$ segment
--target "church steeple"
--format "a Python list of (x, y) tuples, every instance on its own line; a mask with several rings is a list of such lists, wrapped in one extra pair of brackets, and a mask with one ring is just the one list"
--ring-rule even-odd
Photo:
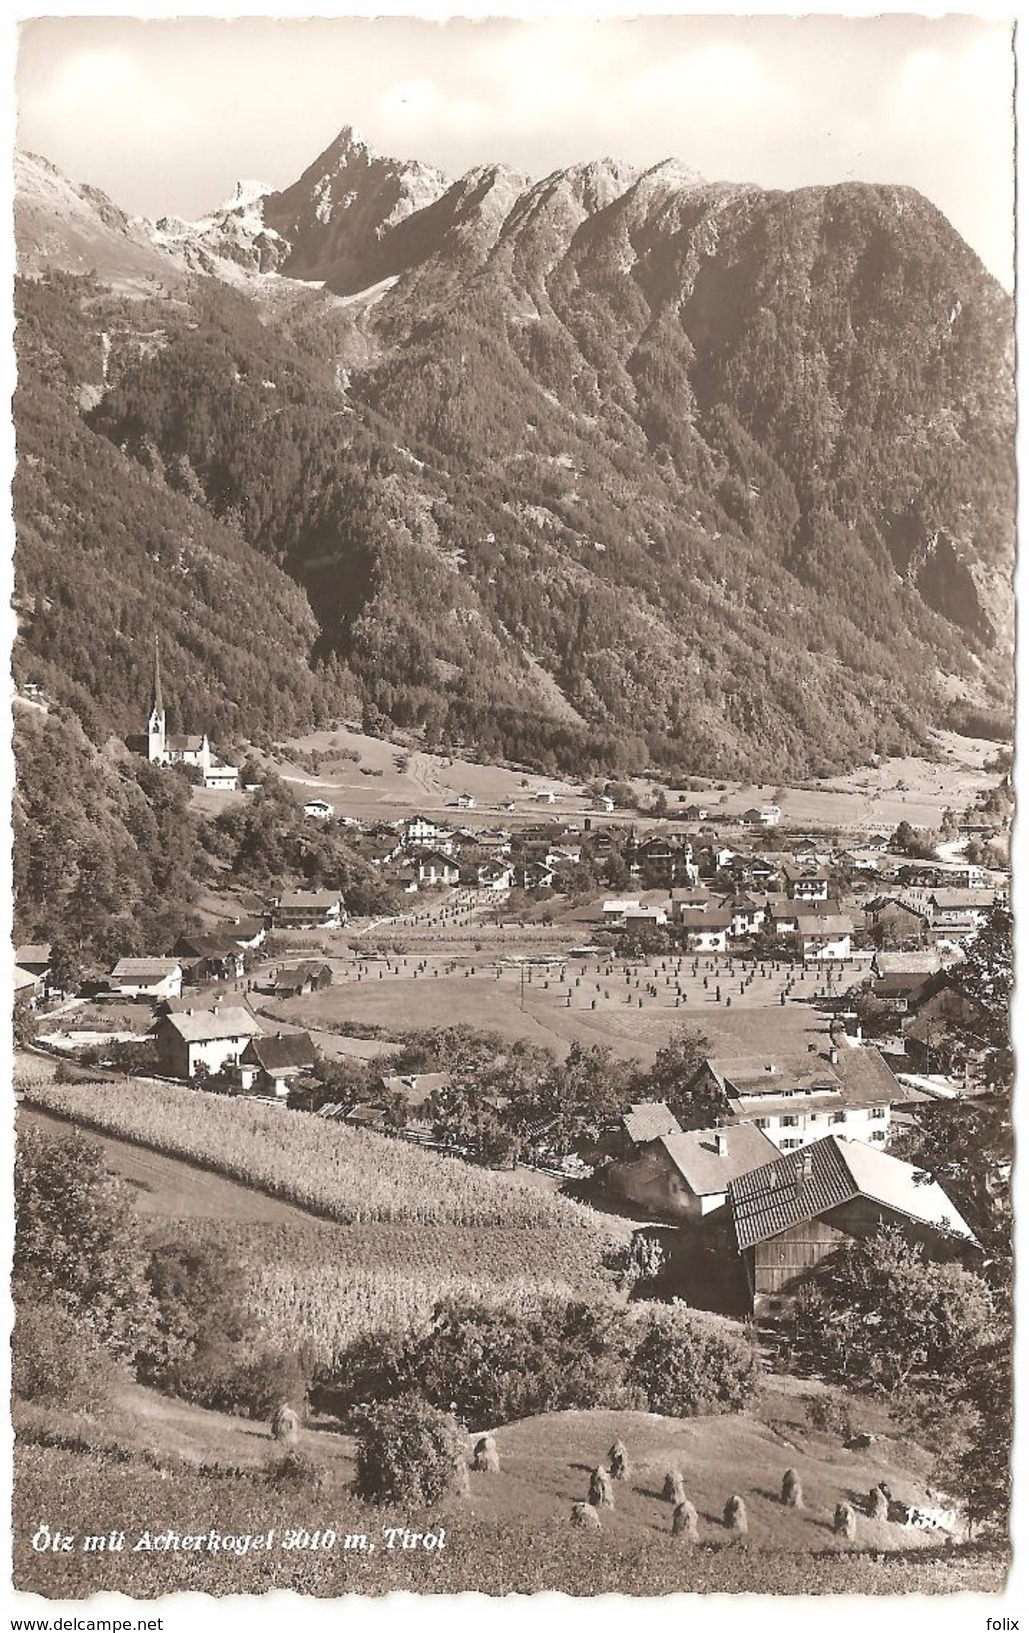
[(166, 722), (161, 683), (159, 645), (159, 637), (155, 637), (154, 685), (152, 707), (147, 726), (148, 756), (151, 763), (164, 763), (167, 757)]

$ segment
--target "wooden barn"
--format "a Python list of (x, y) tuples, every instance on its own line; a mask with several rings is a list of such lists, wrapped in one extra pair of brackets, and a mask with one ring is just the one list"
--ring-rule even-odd
[(787, 1313), (795, 1296), (819, 1265), (849, 1239), (868, 1239), (884, 1226), (896, 1226), (934, 1260), (961, 1258), (978, 1250), (979, 1243), (942, 1188), (911, 1165), (863, 1143), (829, 1136), (795, 1153), (785, 1155), (730, 1181), (728, 1192), (736, 1246), (745, 1265), (754, 1316), (774, 1320)]

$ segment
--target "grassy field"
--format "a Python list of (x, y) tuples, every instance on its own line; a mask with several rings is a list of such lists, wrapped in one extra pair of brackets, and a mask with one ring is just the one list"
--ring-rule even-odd
[[(508, 1042), (523, 1040), (549, 1047), (562, 1059), (574, 1042), (607, 1045), (619, 1059), (648, 1061), (684, 1026), (702, 1029), (716, 1054), (805, 1053), (809, 1042), (824, 1040), (828, 1024), (813, 1002), (830, 980), (828, 973), (813, 971), (806, 976), (785, 965), (769, 965), (749, 983), (739, 964), (727, 958), (700, 960), (694, 976), (691, 961), (657, 960), (646, 963), (573, 959), (548, 971), (536, 969), (524, 980), (515, 962), (505, 962), (501, 950), (490, 948), (471, 960), (407, 956), (340, 971), (333, 985), (309, 996), (264, 1006), (277, 1016), (320, 1035), (330, 1035), (332, 1024), (345, 1021), (402, 1030), (461, 1024), (499, 1033)], [(857, 983), (861, 974), (857, 963), (833, 974), (833, 991)], [(779, 1000), (789, 979), (797, 982), (785, 1006)]]
[[(254, 1593), (275, 1587), (321, 1596), (406, 1589), (422, 1593), (563, 1591), (574, 1594), (698, 1592), (839, 1593), (998, 1592), (1004, 1584), (1003, 1557), (943, 1546), (940, 1535), (859, 1517), (855, 1543), (840, 1542), (830, 1531), (836, 1501), (862, 1497), (883, 1477), (900, 1498), (926, 1501), (924, 1457), (899, 1442), (879, 1440), (873, 1452), (851, 1452), (802, 1426), (785, 1424), (774, 1396), (743, 1417), (680, 1420), (635, 1413), (559, 1413), (498, 1428), (500, 1475), (472, 1474), (469, 1494), (428, 1515), (362, 1506), (351, 1494), (354, 1442), (314, 1419), (301, 1432), (301, 1448), (313, 1470), (309, 1479), (285, 1489), (266, 1473), (274, 1448), (265, 1428), (128, 1387), (120, 1391), (108, 1417), (100, 1422), (51, 1410), (19, 1411), (13, 1539), (16, 1588), (72, 1600), (105, 1589), (147, 1598), (181, 1590)], [(590, 1471), (617, 1437), (629, 1448), (630, 1476), (615, 1488), (615, 1508), (604, 1511), (600, 1536), (575, 1533), (568, 1525), (569, 1506), (584, 1493)], [(134, 1551), (132, 1545), (142, 1531), (205, 1534), (212, 1529), (221, 1535), (274, 1532), (270, 1547), (242, 1555), (228, 1552)], [(57, 1500), (64, 1529), (80, 1536), (124, 1529), (128, 1546), (117, 1552), (34, 1554), (30, 1537)], [(669, 1466), (679, 1467), (700, 1518), (700, 1544), (689, 1548), (670, 1536), (670, 1508), (659, 1496)], [(389, 1551), (384, 1526), (446, 1529), (442, 1551)], [(336, 1528), (337, 1547), (317, 1552), (283, 1548), (286, 1530)], [(745, 1542), (730, 1540), (719, 1519), (732, 1491), (747, 1504), (750, 1531)], [(785, 1467), (796, 1467), (804, 1484), (806, 1508), (786, 1511), (776, 1500)], [(342, 1548), (342, 1534), (364, 1534), (372, 1546), (359, 1551)]]

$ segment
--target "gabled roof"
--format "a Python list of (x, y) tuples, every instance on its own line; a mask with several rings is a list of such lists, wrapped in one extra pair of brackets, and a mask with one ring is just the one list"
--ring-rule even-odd
[(128, 982), (151, 981), (160, 980), (177, 971), (181, 971), (181, 961), (177, 958), (143, 958), (127, 957), (119, 960), (110, 972), (109, 979)]
[(835, 935), (848, 935), (853, 933), (854, 927), (851, 917), (840, 914), (824, 914), (816, 916), (805, 917), (804, 922), (799, 925), (800, 936)]
[(818, 920), (828, 916), (839, 915), (839, 905), (837, 901), (829, 898), (821, 901), (810, 902), (790, 899), (777, 900), (769, 899), (768, 910), (773, 920), (779, 919)]
[(221, 958), (238, 956), (241, 950), (239, 944), (238, 934), (224, 931), (213, 931), (191, 936), (187, 935), (181, 936), (176, 945), (181, 954), (198, 958), (211, 957)]
[(753, 1124), (741, 1123), (718, 1129), (698, 1130), (663, 1136), (656, 1143), (666, 1153), (693, 1193), (698, 1196), (726, 1193), (731, 1181), (767, 1163), (777, 1150), (774, 1144)]
[(631, 1105), (621, 1120), (625, 1132), (635, 1145), (640, 1145), (666, 1135), (680, 1134), (682, 1130), (678, 1121), (665, 1102), (645, 1102)]
[(401, 1096), (409, 1108), (414, 1109), (423, 1105), (433, 1093), (445, 1089), (451, 1081), (450, 1073), (442, 1072), (384, 1076), (381, 1080), (383, 1090), (387, 1093)]
[(728, 1190), (737, 1244), (741, 1251), (783, 1233), (796, 1224), (815, 1219), (861, 1196), (901, 1216), (978, 1245), (974, 1235), (940, 1186), (918, 1169), (867, 1144), (829, 1136), (795, 1152), (788, 1153), (731, 1181)]
[(806, 880), (817, 883), (827, 883), (827, 875), (821, 868), (812, 868), (792, 862), (784, 862), (781, 871), (787, 880), (794, 883), (801, 882)]
[(315, 1048), (309, 1035), (305, 1032), (295, 1032), (253, 1037), (240, 1057), (241, 1064), (257, 1064), (269, 1073), (291, 1068), (301, 1069), (313, 1066), (315, 1062)]
[(995, 891), (988, 889), (937, 888), (931, 893), (930, 900), (940, 910), (960, 910), (965, 909), (988, 910), (996, 904)]
[(198, 1009), (192, 1010), (178, 1010), (166, 1015), (156, 1024), (173, 1028), (185, 1042), (213, 1041), (238, 1036), (254, 1037), (261, 1035), (261, 1027), (249, 1010), (239, 1007), (225, 1007), (217, 1011)]
[(904, 974), (927, 976), (941, 970), (942, 962), (939, 952), (933, 948), (909, 952), (876, 952), (873, 961), (874, 966), (882, 977)]
[(341, 905), (342, 891), (334, 890), (312, 891), (296, 890), (285, 893), (279, 898), (276, 905), (281, 908), (305, 907), (329, 909)]
[(15, 949), (15, 963), (24, 968), (35, 964), (50, 965), (52, 951), (51, 944), (23, 944)]
[(723, 909), (687, 908), (680, 911), (678, 922), (682, 927), (699, 931), (719, 932), (728, 930), (732, 921), (732, 915)]

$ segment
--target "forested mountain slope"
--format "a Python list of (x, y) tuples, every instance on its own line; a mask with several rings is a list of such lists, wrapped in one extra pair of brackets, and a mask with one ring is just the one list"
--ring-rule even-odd
[[(23, 402), (20, 595), (33, 610), (23, 637), (47, 683), (120, 722), (140, 706), (144, 673), (94, 599), (112, 600), (130, 561), (144, 610), (163, 598), (184, 653), (182, 704), (215, 726), (282, 730), (287, 716), (355, 709), (482, 752), (570, 770), (664, 766), (765, 778), (822, 772), (916, 744), (957, 692), (1000, 717), (1009, 705), (1014, 486), (1011, 303), (935, 208), (907, 189), (850, 185), (785, 194), (705, 181), (673, 162), (644, 173), (606, 159), (535, 181), (487, 166), (453, 183), (427, 166), (379, 158), (347, 130), (292, 188), (154, 231), (163, 253), (226, 275), (231, 285), (183, 273), (185, 293), (120, 304), (95, 285), (32, 287), (19, 343), (37, 382), (50, 369), (45, 411), (62, 427), (48, 466), (30, 465), (43, 409)], [(89, 623), (106, 629), (100, 658), (74, 667), (83, 625), (54, 588), (90, 556)], [(77, 555), (47, 549), (37, 519), (72, 516)], [(105, 513), (113, 488), (125, 497), (118, 528)]]

